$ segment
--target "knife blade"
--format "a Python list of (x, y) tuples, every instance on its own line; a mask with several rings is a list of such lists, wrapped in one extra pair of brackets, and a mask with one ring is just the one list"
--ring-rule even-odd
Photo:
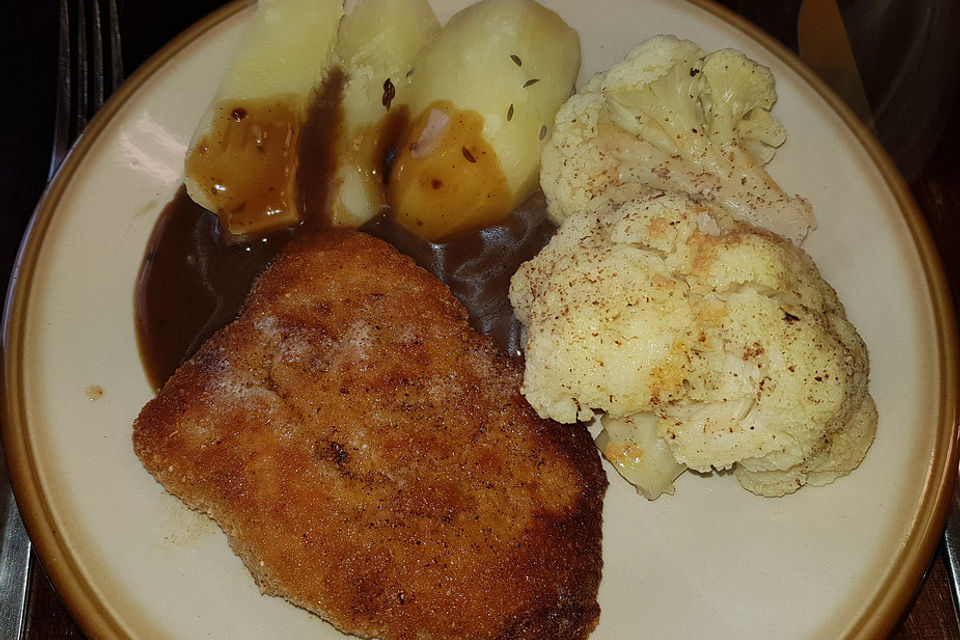
[(797, 21), (798, 52), (801, 59), (825, 81), (868, 127), (873, 128), (873, 119), (856, 60), (840, 10), (835, 0), (803, 0), (799, 9)]

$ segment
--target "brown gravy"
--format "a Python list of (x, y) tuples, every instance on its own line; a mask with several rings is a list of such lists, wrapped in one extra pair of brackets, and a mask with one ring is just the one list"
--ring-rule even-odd
[(399, 223), (431, 241), (444, 239), (459, 231), (474, 230), (501, 221), (511, 205), (512, 195), (498, 157), (483, 136), (484, 118), (475, 111), (458, 110), (450, 101), (436, 101), (426, 107), (411, 123), (403, 144), (397, 149), (392, 168), (388, 200), (395, 208)]
[[(162, 212), (148, 245), (135, 291), (135, 318), (141, 357), (151, 385), (156, 389), (214, 333), (236, 317), (252, 285), (284, 244), (299, 233), (319, 231), (328, 226), (327, 185), (336, 168), (336, 139), (342, 121), (339, 100), (343, 82), (342, 73), (327, 82), (311, 108), (300, 138), (301, 164), (297, 175), (304, 219), (298, 226), (262, 236), (239, 239), (221, 232), (218, 217), (193, 202), (182, 188)], [(387, 241), (445, 282), (466, 308), (476, 329), (490, 336), (512, 355), (520, 354), (520, 330), (507, 296), (510, 278), (520, 263), (533, 257), (547, 243), (555, 228), (547, 219), (543, 197), (538, 192), (500, 224), (477, 231), (463, 232), (436, 244), (422, 239), (400, 226), (389, 211), (369, 222), (361, 229)]]
[(294, 99), (282, 96), (271, 100), (254, 100), (222, 102), (215, 110), (211, 129), (187, 155), (185, 165), (187, 174), (194, 177), (196, 187), (225, 221), (232, 232), (238, 234), (254, 232), (259, 225), (278, 226), (294, 224), (297, 220), (296, 185), (293, 169), (297, 164), (297, 151), (301, 116), (293, 105)]
[(182, 187), (164, 210), (153, 232), (142, 264), (135, 295), (136, 326), (141, 357), (151, 384), (158, 389), (174, 370), (216, 331), (235, 317), (253, 282), (266, 265), (293, 234), (291, 230), (247, 243), (229, 242), (220, 231), (218, 217), (193, 202)]

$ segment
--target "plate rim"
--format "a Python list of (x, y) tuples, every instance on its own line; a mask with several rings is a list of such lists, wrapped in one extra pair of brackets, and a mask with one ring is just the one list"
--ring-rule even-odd
[[(189, 45), (226, 20), (252, 6), (256, 0), (234, 0), (189, 26), (140, 66), (117, 91), (92, 120), (41, 197), (26, 230), (12, 270), (3, 312), (0, 379), (0, 428), (12, 486), (25, 525), (48, 577), (81, 630), (90, 636), (121, 639), (131, 637), (116, 614), (98, 598), (95, 586), (80, 572), (74, 557), (54, 527), (33, 462), (33, 452), (28, 439), (24, 406), (22, 357), (25, 317), (41, 246), (66, 188), (95, 141), (117, 113), (157, 71)], [(956, 321), (950, 287), (931, 232), (904, 178), (875, 137), (833, 91), (791, 51), (745, 18), (710, 0), (683, 0), (729, 24), (758, 42), (790, 69), (836, 112), (864, 149), (897, 204), (917, 252), (930, 295), (939, 359), (937, 365), (941, 381), (941, 390), (936, 443), (913, 520), (897, 556), (892, 558), (881, 589), (862, 608), (843, 635), (848, 638), (884, 637), (893, 630), (907, 610), (938, 545), (954, 487), (960, 452), (957, 421), (960, 362)]]
[(163, 67), (192, 43), (228, 19), (252, 6), (258, 0), (232, 0), (186, 28), (152, 55), (131, 74), (97, 112), (71, 147), (61, 166), (44, 190), (28, 223), (12, 268), (4, 304), (0, 340), (0, 436), (14, 495), (21, 517), (43, 569), (58, 596), (81, 631), (88, 637), (122, 640), (133, 637), (110, 608), (98, 598), (95, 586), (83, 575), (69, 549), (57, 531), (33, 462), (34, 454), (27, 437), (22, 373), (25, 316), (32, 293), (31, 286), (38, 263), (40, 250), (64, 193), (97, 139), (123, 106)]
[(910, 528), (901, 545), (898, 555), (890, 560), (885, 583), (870, 601), (863, 604), (860, 615), (850, 623), (843, 637), (852, 640), (887, 637), (896, 628), (908, 610), (940, 542), (957, 480), (960, 462), (960, 343), (958, 339), (958, 323), (950, 287), (936, 243), (909, 186), (892, 159), (876, 137), (849, 106), (809, 67), (795, 54), (771, 36), (745, 18), (707, 0), (686, 0), (721, 16), (763, 44), (825, 100), (861, 144), (897, 203), (917, 253), (930, 294), (939, 356), (938, 366), (941, 382), (937, 446), (928, 465), (923, 491)]

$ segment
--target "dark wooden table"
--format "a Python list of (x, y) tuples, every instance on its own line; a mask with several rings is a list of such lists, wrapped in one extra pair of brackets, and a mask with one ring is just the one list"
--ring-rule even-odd
[[(13, 2), (0, 29), (0, 80), (5, 92), (0, 101), (0, 138), (4, 143), (4, 153), (0, 155), (0, 287), (4, 287), (23, 230), (45, 182), (50, 148), (55, 85), (57, 2)], [(955, 302), (960, 286), (960, 108), (954, 108), (946, 116), (946, 126), (926, 166), (910, 183), (940, 249), (945, 269), (954, 289)], [(128, 73), (183, 27), (222, 2), (218, 0), (144, 0), (128, 3), (120, 1), (125, 63)], [(942, 547), (936, 554), (918, 592), (916, 600), (891, 638), (898, 640), (960, 640), (960, 627), (953, 606)], [(29, 640), (69, 640), (83, 637), (60, 602), (35, 557), (30, 576), (26, 636)]]

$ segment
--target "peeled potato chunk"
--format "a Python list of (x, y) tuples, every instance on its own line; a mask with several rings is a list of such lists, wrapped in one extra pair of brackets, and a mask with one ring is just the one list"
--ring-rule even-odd
[(220, 216), (222, 229), (232, 235), (243, 236), (294, 224), (301, 216), (296, 177), (299, 161), (299, 139), (309, 106), (329, 67), (343, 10), (343, 0), (260, 0), (242, 39), (210, 106), (196, 129), (185, 159), (185, 186), (192, 200)]
[(513, 206), (512, 194), (496, 153), (483, 137), (483, 119), (476, 111), (459, 111), (448, 101), (438, 101), (422, 112), (410, 129), (412, 142), (399, 148), (395, 160), (395, 167), (390, 184), (391, 203), (403, 224), (422, 237), (433, 240), (442, 238), (458, 231), (481, 227), (498, 222)]
[(400, 223), (428, 240), (439, 240), (454, 233), (498, 222), (537, 189), (540, 152), (544, 140), (549, 134), (557, 109), (571, 93), (580, 66), (579, 36), (558, 15), (532, 0), (483, 0), (455, 14), (418, 57), (414, 65), (408, 101), (411, 120), (394, 157), (389, 181), (388, 201)]
[(338, 145), (338, 167), (333, 182), (333, 195), (331, 199), (331, 221), (338, 226), (358, 226), (387, 208), (383, 172), (385, 150), (396, 136), (396, 129), (405, 122), (407, 96), (410, 82), (408, 73), (418, 52), (441, 28), (428, 0), (361, 0), (349, 8), (341, 23), (334, 57), (346, 77), (342, 98), (343, 123)]

